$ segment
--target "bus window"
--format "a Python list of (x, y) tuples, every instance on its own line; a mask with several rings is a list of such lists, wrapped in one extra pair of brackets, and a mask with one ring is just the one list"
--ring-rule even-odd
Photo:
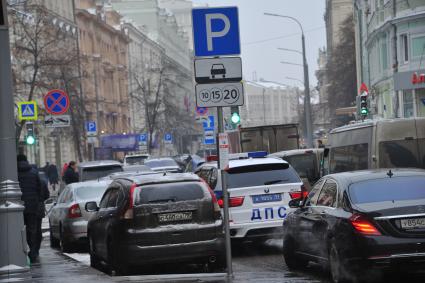
[(331, 173), (335, 173), (342, 172), (358, 170), (368, 169), (368, 143), (360, 144), (346, 146), (336, 147), (331, 149), (329, 163)]
[(421, 157), (418, 150), (422, 147), (422, 154), (424, 154), (425, 142), (425, 138), (420, 140), (407, 140), (387, 141), (379, 143), (379, 164), (380, 168), (388, 168), (393, 167), (406, 168), (410, 167), (419, 168), (424, 168), (424, 162), (425, 156)]

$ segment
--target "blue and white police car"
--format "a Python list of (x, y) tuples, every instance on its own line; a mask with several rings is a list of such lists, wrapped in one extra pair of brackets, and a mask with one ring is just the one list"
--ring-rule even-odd
[[(244, 153), (231, 156), (229, 162), (229, 166), (224, 169), (227, 173), (227, 182), (229, 194), (229, 215), (231, 238), (238, 239), (260, 238), (265, 239), (277, 237), (281, 238), (283, 221), (291, 210), (288, 205), (290, 200), (306, 196), (307, 192), (300, 178), (294, 169), (285, 160), (274, 158), (264, 158), (267, 153), (261, 154), (257, 152), (253, 153)], [(221, 184), (221, 174), (216, 161), (209, 161), (200, 166), (195, 173), (205, 180), (214, 191), (217, 197), (219, 205), (223, 207), (222, 191)]]

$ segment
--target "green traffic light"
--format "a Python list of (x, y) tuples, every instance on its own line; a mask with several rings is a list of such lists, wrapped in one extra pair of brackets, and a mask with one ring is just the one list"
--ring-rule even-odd
[(240, 117), (238, 113), (233, 113), (231, 119), (232, 123), (237, 124), (240, 122)]
[(363, 115), (367, 115), (368, 114), (368, 110), (366, 108), (362, 108), (361, 110), (361, 114)]
[(31, 145), (33, 145), (35, 143), (35, 139), (34, 136), (27, 136), (26, 139), (26, 144)]

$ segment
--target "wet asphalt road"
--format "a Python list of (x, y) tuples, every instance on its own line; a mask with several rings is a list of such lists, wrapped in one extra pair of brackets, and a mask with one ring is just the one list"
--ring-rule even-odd
[[(38, 283), (58, 282), (63, 283), (88, 282), (166, 282), (226, 282), (221, 274), (207, 274), (200, 267), (192, 266), (164, 266), (160, 268), (143, 270), (141, 274), (123, 277), (115, 276), (110, 276), (100, 271), (88, 267), (88, 255), (84, 253), (65, 255), (49, 247), (48, 241), (45, 240), (40, 251), (40, 263), (33, 265), (32, 270), (33, 282)], [(233, 247), (233, 256), (234, 282), (256, 282), (275, 283), (279, 282), (292, 283), (310, 283), (317, 282), (330, 283), (329, 276), (318, 265), (310, 264), (305, 270), (294, 272), (289, 271), (285, 265), (281, 253), (282, 248), (279, 241), (270, 241), (263, 245), (244, 244)], [(425, 282), (425, 274), (418, 275), (399, 274), (380, 281), (385, 283), (392, 282)], [(185, 275), (189, 273), (196, 273), (196, 275)]]

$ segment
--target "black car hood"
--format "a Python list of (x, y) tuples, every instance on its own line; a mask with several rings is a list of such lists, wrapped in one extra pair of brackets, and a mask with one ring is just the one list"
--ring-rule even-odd
[(360, 212), (369, 213), (373, 215), (373, 217), (388, 216), (392, 216), (410, 214), (414, 214), (425, 213), (425, 203), (424, 199), (420, 199), (416, 200), (390, 201), (369, 203), (357, 204), (353, 205), (353, 209), (354, 209)]

